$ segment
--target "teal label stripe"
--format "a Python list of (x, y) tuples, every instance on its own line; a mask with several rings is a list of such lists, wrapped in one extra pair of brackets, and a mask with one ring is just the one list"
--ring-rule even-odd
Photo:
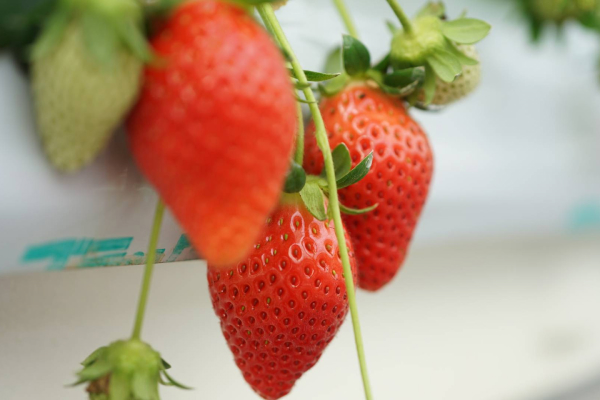
[[(127, 254), (134, 237), (116, 237), (118, 238), (98, 239), (85, 238), (75, 239), (67, 239), (33, 245), (26, 248), (22, 258), (22, 263), (30, 263), (47, 261), (46, 270), (61, 270), (67, 267), (83, 268), (89, 267), (133, 265), (145, 263), (146, 256), (144, 252), (139, 251)], [(192, 247), (184, 233), (179, 239), (169, 256), (165, 258), (165, 249), (156, 249), (156, 262), (173, 262), (179, 260), (184, 250)], [(185, 259), (199, 258), (194, 254), (190, 257)]]

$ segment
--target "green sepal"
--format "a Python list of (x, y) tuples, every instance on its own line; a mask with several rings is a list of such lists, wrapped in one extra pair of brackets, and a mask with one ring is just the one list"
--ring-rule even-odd
[(84, 366), (84, 367), (89, 365), (96, 361), (99, 357), (103, 355), (103, 354), (107, 349), (106, 345), (97, 349), (93, 352), (80, 364)]
[(193, 390), (193, 388), (182, 384), (171, 377), (167, 372), (163, 370), (160, 374), (164, 375), (168, 382), (164, 384), (167, 386), (173, 386), (186, 390)]
[(372, 67), (372, 69), (376, 70), (382, 73), (386, 73), (388, 70), (391, 64), (390, 57), (390, 53), (387, 53), (379, 62)]
[(445, 6), (442, 2), (431, 2), (427, 4), (418, 12), (417, 17), (432, 16), (440, 18), (444, 17), (446, 13)]
[(388, 86), (394, 87), (396, 88), (405, 87), (412, 84), (416, 81), (419, 82), (423, 81), (424, 77), (424, 72), (422, 68), (414, 67), (416, 68), (411, 68), (396, 70), (391, 73), (384, 76), (383, 82)]
[(427, 62), (439, 77), (446, 82), (452, 82), (458, 74), (462, 73), (462, 66), (457, 57), (445, 50), (441, 49), (437, 49), (427, 58)]
[(86, 380), (86, 381), (93, 380), (100, 378), (106, 375), (111, 371), (112, 367), (111, 363), (105, 359), (99, 359), (85, 367), (78, 374), (79, 378)]
[(311, 214), (316, 218), (321, 221), (327, 220), (327, 215), (324, 202), (325, 200), (323, 192), (320, 186), (315, 182), (309, 181), (300, 192), (300, 195), (305, 205)]
[(284, 186), (284, 193), (296, 193), (302, 190), (306, 183), (306, 174), (302, 166), (298, 164), (292, 160), (290, 167), (287, 174)]
[(397, 25), (393, 22), (388, 20), (387, 19), (385, 23), (386, 25), (386, 26), (390, 32), (390, 33), (394, 34), (400, 29), (398, 25)]
[(358, 215), (367, 213), (372, 211), (378, 207), (378, 203), (375, 204), (369, 207), (361, 209), (356, 209), (347, 207), (340, 203), (339, 205), (340, 207), (340, 211), (348, 215)]
[(371, 60), (370, 59), (370, 54), (366, 46), (357, 39), (349, 35), (343, 35), (343, 59), (344, 69), (349, 76), (356, 76), (364, 74), (370, 67)]
[(135, 398), (153, 400), (159, 400), (158, 385), (157, 383), (158, 375), (151, 374), (144, 372), (139, 372), (134, 374), (131, 380), (131, 392)]
[(472, 18), (460, 18), (455, 20), (444, 22), (442, 25), (442, 32), (445, 37), (455, 42), (463, 44), (473, 44), (485, 38), (491, 29), (491, 25), (484, 21)]
[(170, 364), (165, 360), (162, 358), (161, 357), (162, 370), (167, 370), (172, 368)]
[(341, 75), (327, 82), (325, 85), (321, 84), (318, 85), (319, 92), (326, 97), (332, 96), (340, 92), (347, 84), (350, 80), (350, 77), (346, 73), (342, 73)]
[(112, 66), (118, 51), (120, 43), (118, 34), (114, 27), (106, 23), (105, 18), (92, 11), (85, 11), (81, 17), (81, 22), (83, 29), (84, 40), (87, 48), (97, 61), (102, 63), (107, 66)]
[(373, 157), (373, 152), (370, 152), (363, 160), (354, 167), (351, 171), (341, 178), (337, 180), (337, 188), (340, 189), (347, 187), (359, 181), (365, 177), (369, 171), (372, 165)]
[[(307, 81), (312, 82), (320, 82), (330, 80), (337, 77), (341, 74), (340, 72), (334, 73), (324, 73), (307, 70), (304, 70), (305, 75), (307, 79)], [(289, 68), (288, 69), (292, 75), (294, 77), (294, 73), (293, 69)]]
[(41, 57), (49, 53), (60, 41), (64, 32), (69, 24), (71, 17), (71, 11), (65, 8), (58, 8), (47, 20), (41, 34), (35, 43), (31, 54), (31, 58), (34, 59)]
[(116, 2), (105, 2), (101, 0), (91, 1), (61, 1), (48, 19), (39, 38), (34, 45), (33, 59), (40, 57), (51, 51), (60, 41), (66, 29), (70, 24), (74, 24), (82, 30), (85, 46), (93, 57), (101, 64), (110, 66), (119, 50), (125, 49), (144, 62), (152, 61), (153, 55), (142, 29), (142, 21), (143, 13), (140, 3), (134, 0), (123, 0)]
[(419, 83), (418, 79), (404, 87), (400, 88), (387, 85), (384, 83), (385, 75), (377, 70), (371, 69), (367, 71), (367, 77), (374, 81), (384, 92), (391, 95), (400, 96), (405, 96), (412, 93)]
[(480, 62), (470, 57), (469, 57), (462, 52), (458, 48), (455, 44), (448, 40), (446, 42), (446, 49), (457, 58), (459, 62), (463, 65), (476, 65)]
[(309, 83), (302, 83), (296, 80), (294, 80), (294, 85), (295, 89), (300, 90), (306, 89), (307, 88), (311, 86), (311, 84)]
[(315, 104), (318, 102), (314, 101), (309, 101), (301, 98), (297, 96), (296, 97), (296, 101), (297, 101), (304, 104)]
[(115, 27), (119, 35), (133, 54), (139, 59), (145, 62), (151, 62), (155, 57), (143, 33), (138, 24), (130, 20), (124, 19), (115, 22)]
[(327, 73), (334, 73), (342, 70), (343, 66), (342, 49), (341, 47), (335, 47), (327, 56), (324, 66), (324, 71)]
[[(332, 159), (334, 166), (335, 176), (336, 180), (337, 180), (349, 173), (351, 169), (352, 163), (349, 151), (347, 147), (344, 143), (340, 143), (332, 152)], [(326, 173), (325, 168), (321, 173), (321, 177), (325, 177)]]
[[(110, 400), (129, 400), (131, 391), (131, 382), (125, 374), (116, 372), (111, 375), (109, 386)], [(153, 399), (143, 399), (146, 400), (155, 400)]]
[(427, 65), (425, 67), (425, 76), (423, 85), (424, 101), (423, 100), (424, 105), (430, 105), (434, 97), (436, 88), (436, 76), (431, 66)]

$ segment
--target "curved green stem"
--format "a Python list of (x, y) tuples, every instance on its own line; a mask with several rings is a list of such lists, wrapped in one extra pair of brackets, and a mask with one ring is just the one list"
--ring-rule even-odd
[(296, 147), (295, 152), (294, 159), (297, 164), (301, 165), (303, 164), (304, 150), (304, 123), (302, 109), (300, 102), (297, 102), (297, 124), (298, 124), (296, 136)]
[(141, 333), (146, 307), (155, 260), (157, 243), (159, 237), (160, 229), (164, 212), (164, 204), (160, 198), (159, 199), (156, 206), (153, 225), (148, 247), (145, 270), (140, 293), (134, 327), (131, 339), (140, 339)]
[[(329, 202), (334, 222), (336, 237), (338, 241), (340, 254), (343, 266), (345, 282), (347, 291), (349, 306), (351, 313), (355, 339), (366, 400), (372, 400), (372, 395), (366, 365), (365, 355), (358, 313), (353, 279), (340, 211), (334, 167), (332, 156), (323, 119), (311, 88), (307, 85), (303, 91), (311, 112), (315, 126), (317, 143), (323, 154), (326, 174), (330, 192)], [(291, 63), (296, 79), (302, 84), (308, 84), (306, 76), (277, 19), (270, 4), (266, 3), (258, 6), (257, 8), (261, 17), (272, 34), (291, 58)]]
[(349, 34), (355, 38), (358, 38), (358, 32), (350, 14), (344, 1), (345, 0), (334, 0), (334, 3), (340, 15)]
[(402, 25), (404, 30), (408, 33), (412, 33), (413, 32), (413, 28), (409, 18), (407, 16), (397, 1), (398, 0), (386, 0), (400, 21)]

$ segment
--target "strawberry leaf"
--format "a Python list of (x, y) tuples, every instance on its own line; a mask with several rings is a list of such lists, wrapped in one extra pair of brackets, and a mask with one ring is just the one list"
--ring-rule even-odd
[(376, 208), (378, 207), (378, 203), (375, 204), (369, 207), (362, 209), (356, 209), (347, 207), (340, 203), (339, 205), (340, 207), (341, 212), (342, 212), (348, 215), (358, 215), (367, 213), (372, 211)]
[(462, 73), (462, 66), (456, 56), (449, 52), (441, 49), (437, 49), (427, 58), (427, 62), (439, 77), (446, 82), (452, 82), (458, 74)]
[(162, 369), (167, 370), (171, 368), (171, 365), (165, 360), (161, 358)]
[(473, 44), (485, 38), (491, 29), (490, 25), (484, 21), (472, 18), (460, 18), (455, 20), (442, 23), (442, 33), (449, 39), (455, 42), (463, 44)]
[(284, 193), (296, 193), (302, 190), (306, 183), (306, 174), (303, 168), (298, 164), (294, 161), (292, 161), (285, 180), (284, 189)]
[(327, 214), (325, 209), (324, 196), (322, 191), (318, 184), (314, 182), (307, 182), (303, 189), (300, 191), (300, 195), (304, 203), (311, 214), (316, 218), (321, 221), (327, 220)]
[(357, 39), (348, 35), (343, 35), (343, 58), (344, 68), (347, 74), (351, 76), (356, 76), (365, 73), (370, 67), (370, 54), (367, 48)]
[(341, 178), (337, 180), (337, 188), (340, 189), (351, 185), (359, 181), (365, 177), (369, 171), (372, 165), (373, 156), (373, 152), (371, 152), (358, 164), (347, 174)]

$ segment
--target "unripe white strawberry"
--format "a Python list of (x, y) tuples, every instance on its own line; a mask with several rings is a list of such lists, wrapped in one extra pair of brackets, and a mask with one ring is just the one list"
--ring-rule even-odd
[(74, 22), (67, 28), (61, 41), (53, 51), (35, 60), (32, 65), (32, 88), (39, 131), (45, 152), (53, 165), (60, 170), (67, 172), (74, 171), (91, 162), (104, 147), (114, 131), (135, 100), (140, 86), (140, 76), (143, 64), (137, 57), (124, 49), (117, 53), (111, 65), (103, 65), (92, 57), (84, 44), (82, 28), (78, 22)]
[(91, 162), (105, 146), (116, 128), (135, 101), (138, 93), (143, 63), (151, 57), (141, 29), (142, 10), (136, 0), (59, 0), (54, 14), (50, 16), (42, 34), (35, 44), (31, 68), (32, 91), (39, 134), (47, 157), (56, 168), (64, 172), (76, 171)]
[[(481, 79), (481, 66), (479, 63), (474, 65), (462, 65), (462, 73), (451, 82), (446, 82), (436, 76), (436, 85), (435, 94), (431, 102), (434, 105), (447, 105), (465, 97), (475, 90), (479, 84)], [(459, 45), (458, 48), (462, 53), (471, 58), (479, 61), (478, 53), (473, 45)], [(420, 100), (423, 100), (423, 94), (420, 94)]]

